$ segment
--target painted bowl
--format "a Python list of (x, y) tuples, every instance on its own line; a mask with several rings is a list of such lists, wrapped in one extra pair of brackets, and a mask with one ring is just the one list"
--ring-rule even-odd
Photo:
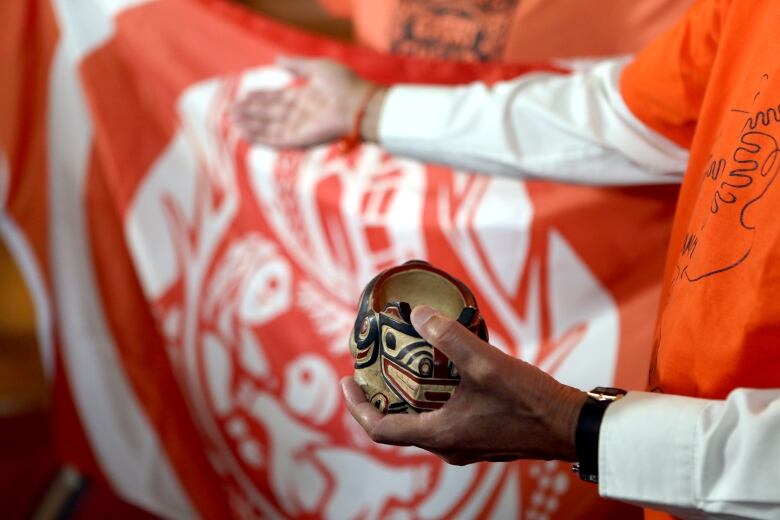
[(488, 341), (488, 332), (484, 321), (479, 314), (477, 303), (471, 291), (459, 280), (423, 261), (413, 260), (381, 272), (367, 284), (361, 296), (355, 324), (349, 341), (350, 351), (355, 360), (354, 378), (371, 404), (384, 413), (415, 413), (438, 409), (451, 397), (460, 379), (456, 368), (445, 355), (425, 341), (411, 325), (410, 312), (416, 306), (424, 304), (458, 321), (483, 340)]

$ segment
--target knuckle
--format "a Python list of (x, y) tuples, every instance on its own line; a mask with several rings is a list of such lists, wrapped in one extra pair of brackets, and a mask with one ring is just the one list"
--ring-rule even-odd
[(371, 439), (373, 441), (380, 444), (384, 444), (386, 440), (385, 436), (378, 432), (375, 429), (368, 432), (368, 435)]
[(434, 447), (445, 452), (450, 452), (456, 444), (455, 433), (454, 435), (453, 428), (449, 425), (441, 425), (431, 431), (429, 440), (429, 444)]
[(490, 363), (481, 359), (475, 359), (468, 365), (468, 374), (473, 381), (480, 384), (488, 383), (492, 382), (495, 383), (498, 376), (495, 367)]
[(387, 439), (386, 440), (386, 435), (385, 435), (376, 428), (372, 428), (368, 433), (371, 440), (377, 443), (385, 443)]

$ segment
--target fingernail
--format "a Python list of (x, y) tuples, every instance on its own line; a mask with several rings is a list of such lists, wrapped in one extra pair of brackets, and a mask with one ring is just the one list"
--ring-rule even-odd
[(412, 325), (418, 329), (423, 328), (430, 318), (436, 314), (436, 311), (432, 308), (428, 306), (424, 305), (420, 305), (415, 307), (412, 311), (411, 316)]

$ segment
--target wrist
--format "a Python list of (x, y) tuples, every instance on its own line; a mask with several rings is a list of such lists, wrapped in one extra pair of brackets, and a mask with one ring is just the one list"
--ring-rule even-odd
[(366, 104), (364, 112), (359, 129), (361, 138), (365, 141), (372, 142), (379, 142), (379, 126), (382, 108), (388, 91), (388, 87), (374, 85), (372, 93)]
[(576, 439), (578, 421), (583, 407), (587, 398), (587, 393), (571, 387), (564, 386), (562, 398), (556, 402), (557, 416), (555, 419), (556, 429), (556, 434), (561, 443), (561, 452), (558, 459), (564, 461), (572, 462), (577, 460)]
[(363, 80), (357, 80), (348, 97), (351, 103), (351, 107), (347, 110), (347, 114), (351, 117), (351, 125), (346, 128), (339, 144), (342, 153), (349, 153), (363, 142), (367, 140), (364, 136), (363, 129), (367, 111), (372, 100), (375, 94), (380, 88), (379, 86), (370, 82)]
[(587, 397), (581, 409), (577, 422), (575, 439), (577, 462), (573, 467), (574, 471), (578, 473), (581, 479), (593, 483), (599, 483), (599, 445), (601, 424), (607, 408), (612, 403), (626, 394), (626, 390), (606, 387), (597, 387), (586, 394)]

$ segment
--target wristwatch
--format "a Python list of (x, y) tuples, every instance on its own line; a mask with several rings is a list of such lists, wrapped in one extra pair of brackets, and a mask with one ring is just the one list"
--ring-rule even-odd
[(598, 483), (598, 454), (600, 429), (602, 420), (607, 408), (610, 404), (624, 396), (627, 392), (621, 389), (608, 387), (597, 387), (587, 393), (587, 398), (581, 410), (578, 420), (576, 432), (576, 450), (578, 461), (572, 466), (572, 470), (578, 474), (582, 480), (593, 483)]

